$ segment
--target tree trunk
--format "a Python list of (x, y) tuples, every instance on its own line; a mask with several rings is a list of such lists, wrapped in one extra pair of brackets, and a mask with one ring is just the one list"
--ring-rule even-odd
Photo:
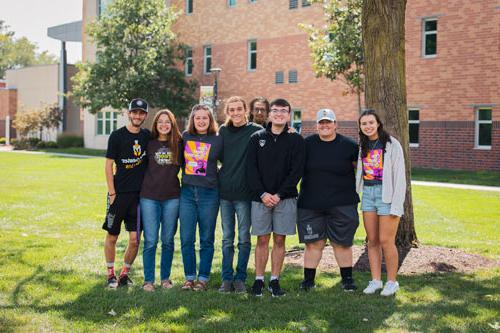
[(397, 246), (406, 248), (417, 246), (418, 242), (415, 230), (411, 190), (411, 166), (409, 152), (409, 137), (408, 116), (406, 100), (405, 63), (405, 14), (406, 0), (364, 0), (362, 12), (362, 27), (365, 68), (365, 78), (366, 82), (365, 101), (367, 107), (377, 110), (381, 117), (386, 129), (401, 142), (404, 151), (407, 183), (406, 198), (404, 205), (404, 213), (399, 226), (396, 241)]

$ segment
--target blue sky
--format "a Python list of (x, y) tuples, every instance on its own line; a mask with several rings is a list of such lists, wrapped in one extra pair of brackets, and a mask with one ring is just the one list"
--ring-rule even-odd
[[(60, 42), (47, 36), (47, 28), (52, 26), (81, 20), (82, 16), (82, 0), (0, 0), (0, 20), (3, 20), (15, 34), (17, 38), (24, 36), (37, 44), (40, 50), (46, 50), (59, 57), (60, 46)], [(68, 62), (71, 63), (81, 60), (81, 43), (67, 43), (67, 52)]]

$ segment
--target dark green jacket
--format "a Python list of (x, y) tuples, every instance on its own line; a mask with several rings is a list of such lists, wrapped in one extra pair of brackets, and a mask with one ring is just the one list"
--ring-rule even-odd
[(237, 127), (222, 125), (218, 134), (222, 137), (223, 142), (222, 165), (219, 174), (219, 178), (220, 198), (229, 201), (250, 201), (252, 196), (246, 180), (246, 154), (248, 143), (252, 134), (262, 129), (260, 125), (250, 122), (241, 127)]

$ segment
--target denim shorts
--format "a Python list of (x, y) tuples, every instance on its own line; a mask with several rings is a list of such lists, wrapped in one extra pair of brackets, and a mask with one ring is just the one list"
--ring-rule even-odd
[(373, 211), (377, 212), (377, 215), (390, 215), (391, 207), (391, 203), (384, 203), (382, 200), (382, 185), (378, 185), (368, 186), (363, 186), (363, 190), (361, 204), (361, 211), (367, 212), (369, 211)]

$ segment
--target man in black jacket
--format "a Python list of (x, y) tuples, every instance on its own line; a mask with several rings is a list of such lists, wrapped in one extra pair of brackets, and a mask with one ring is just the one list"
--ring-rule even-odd
[(256, 279), (252, 288), (252, 293), (257, 296), (261, 296), (264, 285), (264, 275), (269, 253), (268, 249), (271, 233), (273, 233), (273, 247), (271, 255), (271, 278), (269, 284), (269, 290), (274, 298), (285, 295), (279, 284), (279, 275), (283, 264), (285, 253), (285, 240), (287, 235), (292, 235), (296, 233), (297, 200), (297, 185), (303, 172), (305, 157), (305, 146), (303, 138), (298, 133), (289, 133), (287, 124), (290, 119), (291, 106), (285, 99), (276, 99), (270, 105), (269, 122), (266, 128), (255, 133), (251, 137), (248, 148), (247, 161), (247, 176), (249, 186), (253, 194), (251, 211), (252, 229), (252, 235), (257, 236), (257, 243), (255, 251), (255, 261)]

